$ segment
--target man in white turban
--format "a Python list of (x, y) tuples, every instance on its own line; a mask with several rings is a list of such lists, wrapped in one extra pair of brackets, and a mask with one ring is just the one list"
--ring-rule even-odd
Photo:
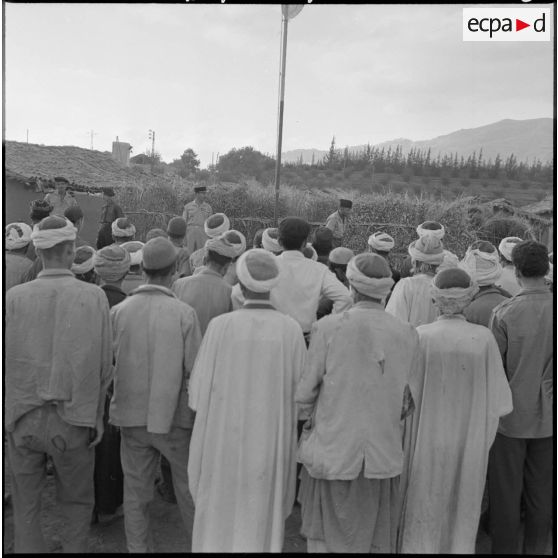
[[(205, 220), (204, 229), (206, 239), (205, 243), (210, 239), (218, 237), (230, 230), (230, 219), (223, 213), (216, 213), (211, 215)], [(190, 266), (192, 274), (197, 269), (204, 265), (203, 263), (203, 259), (205, 255), (205, 244), (190, 254)]]
[(486, 241), (476, 241), (468, 248), (463, 260), (459, 263), (459, 267), (468, 273), (479, 287), (478, 293), (474, 295), (471, 302), (463, 311), (467, 321), (488, 327), (493, 309), (511, 295), (494, 284), (502, 274), (502, 268), (499, 262), (498, 250), (490, 243)]
[(195, 504), (192, 552), (282, 552), (285, 519), (291, 514), (295, 494), (296, 408), (294, 397), (295, 388), (303, 368), (306, 350), (301, 328), (293, 319), (276, 310), (270, 303), (270, 291), (277, 283), (280, 273), (280, 260), (264, 249), (252, 249), (244, 253), (237, 262), (237, 273), (246, 302), (242, 310), (223, 314), (210, 322), (202, 343), (190, 382), (189, 406), (196, 412), (188, 465), (189, 485)]
[(486, 327), (466, 322), (462, 313), (478, 289), (464, 270), (454, 268), (439, 272), (431, 283), (431, 294), (440, 315), (435, 322), (417, 327), (421, 351), (418, 369), (411, 379), (411, 388), (416, 410), (405, 422), (405, 466), (401, 481), (404, 498), (397, 551), (401, 553), (444, 554), (474, 554), (490, 447), (496, 435), (499, 418), (512, 410), (511, 393), (494, 336)]
[(497, 286), (501, 287), (512, 296), (515, 296), (521, 289), (516, 277), (515, 270), (511, 257), (512, 251), (516, 244), (522, 242), (522, 239), (518, 237), (505, 237), (500, 243), (498, 247), (501, 256), (500, 260), (502, 265), (502, 273), (496, 283)]
[(56, 216), (49, 216), (36, 225), (31, 237), (38, 255), (43, 260), (43, 269), (35, 280), (13, 287), (6, 293), (5, 382), (5, 425), (7, 432), (8, 456), (11, 473), (16, 553), (48, 553), (40, 525), (42, 489), (45, 485), (45, 457), (50, 455), (55, 469), (57, 510), (64, 519), (60, 532), (63, 552), (85, 553), (94, 502), (94, 447), (101, 440), (103, 433), (103, 414), (106, 390), (111, 378), (112, 344), (108, 302), (101, 288), (76, 279), (70, 269), (74, 259), (75, 227), (66, 219)]
[(33, 263), (26, 255), (31, 238), (32, 228), (25, 223), (11, 223), (5, 227), (5, 247), (6, 249), (4, 257), (5, 267), (5, 291), (13, 286), (24, 282), (24, 276), (32, 267)]
[(395, 244), (393, 237), (386, 233), (379, 231), (369, 236), (368, 243), (368, 251), (374, 253), (381, 255), (389, 264), (394, 282), (394, 287), (401, 277), (400, 272), (392, 266), (389, 259), (390, 251), (394, 248)]
[(439, 265), (443, 262), (444, 252), (442, 242), (434, 235), (424, 235), (409, 245), (408, 251), (411, 258), (414, 271), (414, 276), (403, 278), (396, 284), (386, 305), (386, 311), (402, 320), (410, 323), (415, 326), (430, 323), (436, 319), (437, 313), (430, 296), (430, 283)]
[(143, 259), (143, 249), (145, 245), (140, 241), (129, 241), (120, 245), (130, 254), (130, 267), (128, 273), (122, 282), (122, 289), (127, 295), (144, 283), (144, 279), (141, 266)]
[(279, 243), (278, 239), (279, 233), (277, 228), (268, 228), (263, 231), (262, 238), (262, 247), (276, 255), (278, 255), (282, 252), (282, 248)]
[(410, 401), (408, 389), (413, 367), (418, 360), (418, 337), (414, 327), (391, 316), (384, 311), (383, 302), (393, 283), (388, 263), (379, 255), (366, 253), (355, 256), (348, 264), (347, 274), (355, 304), (342, 314), (327, 316), (314, 324), (305, 369), (294, 398), (301, 408), (300, 416), (307, 419), (299, 444), (297, 458), (303, 465), (299, 495), (302, 519), (302, 534), (307, 538), (308, 552), (367, 553), (373, 552), (394, 553), (395, 549), (399, 503), (399, 479), (403, 466), (401, 418), (410, 410), (403, 406)]
[(217, 316), (232, 310), (231, 293), (232, 287), (223, 279), (236, 256), (238, 250), (223, 236), (207, 240), (206, 246), (205, 265), (201, 267), (199, 272), (189, 277), (177, 279), (173, 285), (172, 290), (179, 299), (193, 307), (197, 314), (200, 325), (202, 336), (204, 335), (210, 321)]
[[(436, 221), (429, 221), (424, 222), (417, 226), (416, 231), (419, 238), (426, 236), (432, 236), (442, 240), (445, 235), (445, 227), (440, 223)], [(403, 261), (401, 265), (400, 276), (403, 278), (411, 276), (413, 267), (411, 257), (407, 256)]]
[(136, 232), (136, 229), (132, 222), (126, 217), (120, 217), (113, 221), (111, 227), (112, 236), (114, 243), (118, 244), (122, 244), (133, 240)]
[(96, 274), (94, 268), (94, 258), (96, 251), (91, 246), (83, 245), (78, 248), (75, 251), (74, 261), (71, 267), (71, 270), (78, 279), (90, 283), (96, 284)]

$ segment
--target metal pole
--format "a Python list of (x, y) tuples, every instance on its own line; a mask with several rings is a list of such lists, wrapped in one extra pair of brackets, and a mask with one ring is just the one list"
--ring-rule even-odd
[(278, 130), (275, 176), (275, 196), (274, 219), (275, 228), (278, 224), (278, 210), (279, 196), (280, 176), (282, 141), (282, 134), (284, 107), (285, 74), (286, 68), (287, 33), (288, 31), (288, 18), (283, 16), (283, 23), (281, 61), (280, 88), (279, 101)]
[(29, 129), (27, 129), (27, 141), (26, 139), (27, 143), (28, 144), (29, 133)]

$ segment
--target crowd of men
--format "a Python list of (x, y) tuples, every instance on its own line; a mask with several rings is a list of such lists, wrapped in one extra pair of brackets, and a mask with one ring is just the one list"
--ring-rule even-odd
[(473, 242), (461, 260), (444, 247), (445, 225), (432, 221), (421, 223), (400, 270), (389, 260), (395, 239), (381, 230), (371, 235), (365, 251), (356, 254), (342, 244), (352, 202), (341, 199), (339, 210), (314, 232), (306, 219), (285, 217), (277, 227), (258, 230), (250, 247), (225, 214), (215, 213), (205, 199), (205, 187), (196, 188), (195, 199), (163, 229), (150, 229), (144, 243), (136, 239), (135, 225), (114, 202), (114, 190), (106, 189), (96, 250), (79, 238), (84, 212), (65, 198), (63, 178), (57, 193), (31, 203), (30, 223), (11, 223), (5, 228), (6, 312), (5, 363), (5, 420), (16, 552), (47, 552), (40, 524), (41, 501), (48, 465), (54, 469), (63, 551), (85, 552), (90, 523), (123, 516), (128, 551), (154, 551), (148, 510), (156, 489), (179, 506), (194, 552), (281, 552), (286, 520), (298, 503), (308, 552), (473, 553), (482, 512), (486, 512), (493, 553), (544, 553), (552, 522), (553, 402), (553, 265), (545, 245), (508, 236), (497, 247), (486, 241)]

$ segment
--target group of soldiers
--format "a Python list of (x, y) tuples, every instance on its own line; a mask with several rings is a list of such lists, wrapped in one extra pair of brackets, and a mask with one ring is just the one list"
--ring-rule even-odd
[(40, 502), (48, 462), (54, 470), (64, 552), (84, 552), (90, 523), (123, 518), (127, 544), (130, 552), (154, 551), (148, 508), (156, 490), (178, 505), (194, 552), (281, 552), (286, 519), (299, 504), (308, 552), (474, 553), (477, 532), (484, 512), (495, 553), (544, 553), (552, 520), (553, 266), (545, 245), (509, 236), (496, 247), (485, 241), (474, 242), (461, 260), (444, 247), (445, 225), (432, 221), (421, 223), (399, 270), (389, 260), (396, 241), (382, 230), (370, 235), (365, 251), (357, 254), (342, 244), (351, 201), (342, 199), (338, 210), (313, 232), (305, 219), (286, 216), (277, 227), (258, 230), (250, 246), (224, 213), (213, 213), (204, 187), (196, 188), (195, 199), (163, 229), (150, 229), (144, 242), (137, 241), (135, 226), (114, 201), (114, 191), (106, 188), (96, 250), (79, 238), (84, 213), (63, 194), (64, 181), (55, 195), (32, 203), (31, 224), (13, 223), (6, 227), (5, 419), (16, 552), (45, 552), (48, 548), (40, 528)]

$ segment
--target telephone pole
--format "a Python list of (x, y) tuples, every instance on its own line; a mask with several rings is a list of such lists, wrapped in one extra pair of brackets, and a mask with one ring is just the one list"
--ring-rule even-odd
[(150, 129), (148, 137), (152, 140), (152, 156), (151, 171), (153, 172), (154, 165), (155, 161), (155, 148), (154, 150), (155, 142), (155, 131)]

